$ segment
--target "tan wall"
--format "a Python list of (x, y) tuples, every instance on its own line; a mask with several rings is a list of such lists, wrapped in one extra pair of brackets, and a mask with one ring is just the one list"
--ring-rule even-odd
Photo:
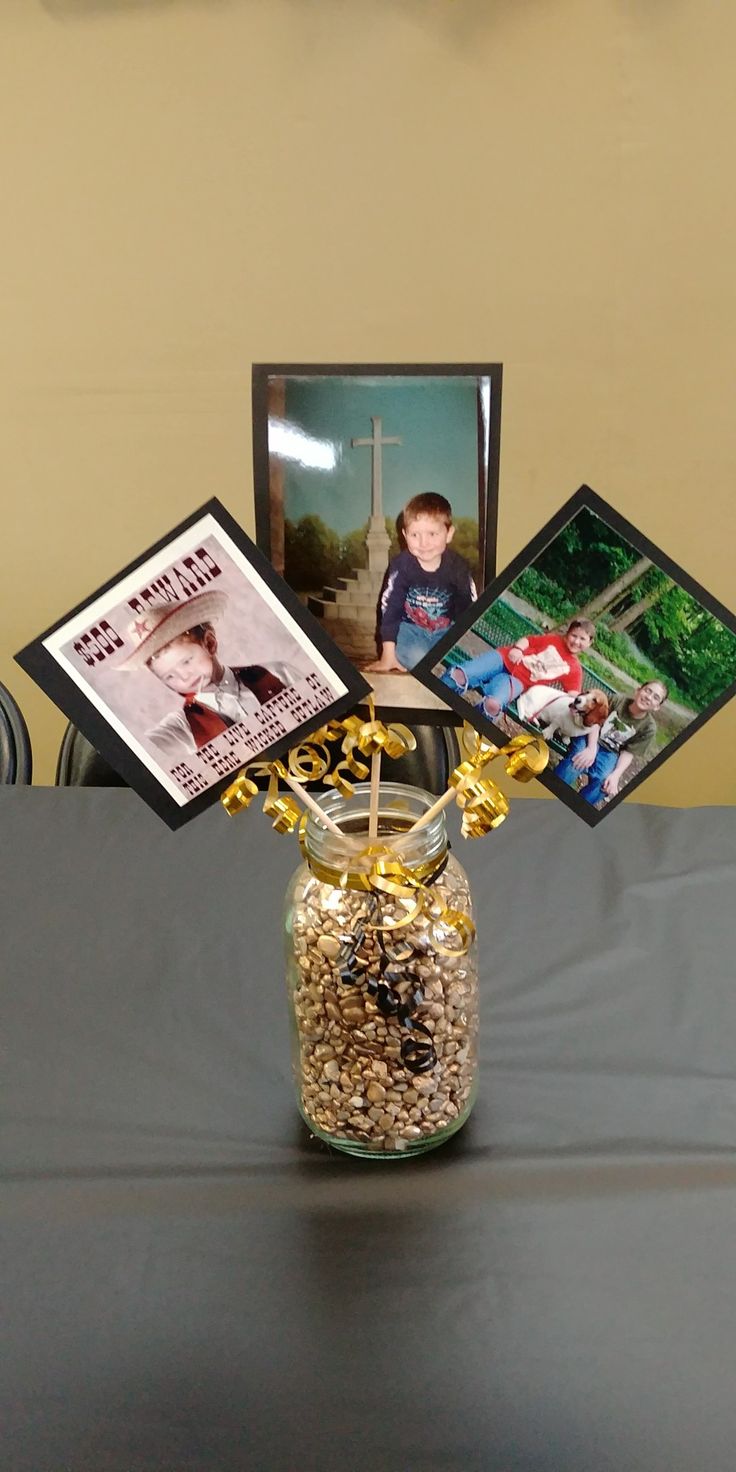
[[(5, 517), (0, 678), (15, 689), (31, 723), (39, 781), (50, 781), (63, 720), (11, 661), (15, 650), (214, 492), (252, 530), (249, 375), (252, 360), (501, 360), (505, 366), (499, 558), (506, 562), (584, 479), (727, 604), (736, 604), (733, 568), (736, 346), (734, 329), (736, 196), (733, 187), (735, 8), (717, 0), (137, 0), (5, 0), (0, 9), (0, 181), (5, 215), (0, 252), (0, 455)], [(648, 801), (683, 804), (734, 801), (735, 702), (642, 789)]]

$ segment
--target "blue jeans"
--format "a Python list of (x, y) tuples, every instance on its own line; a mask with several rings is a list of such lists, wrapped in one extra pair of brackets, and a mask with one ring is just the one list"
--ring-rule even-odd
[(587, 784), (580, 794), (587, 803), (594, 804), (606, 796), (602, 789), (603, 780), (616, 768), (618, 754), (599, 746), (593, 763), (584, 774), (572, 765), (572, 758), (586, 748), (587, 737), (577, 737), (572, 740), (567, 753), (554, 770), (556, 775), (569, 785), (576, 786), (577, 778), (587, 774)]
[(485, 696), (490, 696), (498, 702), (501, 708), (507, 706), (524, 688), (523, 683), (506, 670), (502, 657), (497, 650), (492, 649), (487, 652), (469, 660), (460, 666), (467, 683), (459, 685), (454, 681), (448, 668), (442, 678), (442, 682), (452, 689), (464, 694), (467, 689), (480, 688)]
[(405, 669), (409, 670), (416, 666), (419, 662), (439, 640), (446, 633), (446, 629), (441, 629), (434, 631), (422, 628), (408, 621), (402, 621), (399, 626), (396, 642), (395, 651), (397, 660)]

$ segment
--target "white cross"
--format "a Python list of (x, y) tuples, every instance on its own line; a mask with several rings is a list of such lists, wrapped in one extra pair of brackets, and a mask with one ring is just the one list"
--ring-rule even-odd
[(372, 448), (372, 495), (371, 520), (383, 519), (382, 496), (382, 449), (384, 445), (402, 445), (401, 437), (382, 437), (382, 418), (378, 416), (371, 416), (371, 421), (373, 428), (373, 435), (369, 438), (351, 438), (352, 447), (363, 447), (367, 446)]

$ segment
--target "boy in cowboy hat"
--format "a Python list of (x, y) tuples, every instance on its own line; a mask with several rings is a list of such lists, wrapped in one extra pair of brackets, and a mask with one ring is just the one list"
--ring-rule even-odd
[(299, 672), (285, 662), (273, 662), (267, 667), (255, 664), (238, 667), (224, 667), (217, 657), (217, 640), (212, 623), (226, 611), (227, 595), (219, 590), (209, 590), (180, 603), (155, 603), (148, 606), (132, 623), (128, 632), (136, 647), (119, 668), (126, 671), (148, 668), (169, 690), (184, 698), (182, 707), (165, 715), (145, 736), (172, 759), (196, 751), (227, 728), (250, 717), (259, 708), (300, 678)]

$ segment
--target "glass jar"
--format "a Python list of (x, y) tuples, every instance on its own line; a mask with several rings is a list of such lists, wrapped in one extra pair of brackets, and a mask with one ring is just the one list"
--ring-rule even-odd
[(305, 828), (305, 860), (294, 875), (287, 893), (285, 927), (294, 1070), (298, 1107), (311, 1133), (348, 1154), (398, 1160), (441, 1145), (463, 1125), (472, 1110), (477, 1084), (478, 994), (475, 932), (462, 918), (473, 919), (468, 877), (448, 846), (444, 811), (410, 836), (406, 832), (436, 801), (428, 792), (388, 782), (380, 787), (379, 840), (381, 848), (400, 859), (416, 888), (393, 884), (377, 890), (367, 880), (377, 854), (366, 855), (370, 785), (357, 785), (350, 799), (333, 792), (318, 795), (319, 806), (342, 830), (339, 838), (310, 814)]

